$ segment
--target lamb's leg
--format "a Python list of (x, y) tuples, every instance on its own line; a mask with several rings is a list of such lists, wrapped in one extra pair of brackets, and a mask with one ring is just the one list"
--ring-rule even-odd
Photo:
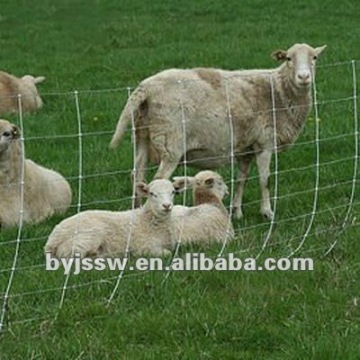
[[(146, 144), (144, 141), (140, 141), (137, 145), (137, 153), (135, 161), (135, 167), (136, 171), (132, 173), (132, 181), (137, 183), (145, 181), (145, 176), (147, 168), (146, 169), (148, 162), (148, 149)], [(140, 207), (142, 203), (142, 199), (140, 195), (136, 193), (135, 196), (135, 207)]]
[(261, 208), (260, 213), (267, 218), (271, 220), (274, 215), (271, 209), (270, 196), (269, 184), (270, 168), (271, 156), (271, 152), (267, 150), (263, 150), (263, 151), (257, 154), (256, 157), (257, 166), (258, 168), (260, 185), (262, 198), (261, 203)]
[(249, 167), (252, 160), (254, 156), (253, 154), (250, 155), (242, 156), (238, 158), (239, 169), (238, 173), (237, 184), (237, 188), (235, 196), (233, 202), (234, 210), (234, 214), (237, 219), (239, 219), (243, 217), (242, 208), (242, 200), (244, 189), (247, 179), (249, 171)]

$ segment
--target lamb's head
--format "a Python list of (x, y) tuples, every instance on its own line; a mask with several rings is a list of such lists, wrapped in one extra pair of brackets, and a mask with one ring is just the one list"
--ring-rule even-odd
[(19, 138), (20, 136), (20, 129), (15, 125), (6, 120), (0, 119), (0, 154), (7, 150), (13, 141)]
[(186, 188), (192, 188), (195, 196), (196, 193), (205, 193), (209, 194), (214, 195), (221, 201), (228, 193), (228, 188), (223, 179), (218, 173), (209, 170), (205, 170), (198, 173), (193, 177), (188, 176), (184, 177), (173, 177), (174, 182), (173, 183), (175, 190), (179, 192), (184, 190), (186, 186)]
[(154, 180), (148, 185), (142, 182), (137, 184), (137, 193), (143, 196), (147, 197), (147, 201), (144, 206), (151, 210), (151, 211), (157, 218), (169, 216), (173, 207), (173, 201), (175, 190), (172, 184), (169, 180), (163, 179)]
[(21, 78), (21, 87), (23, 91), (25, 96), (27, 96), (32, 97), (35, 101), (35, 108), (38, 109), (42, 107), (43, 103), (38, 91), (36, 85), (44, 81), (46, 79), (43, 76), (35, 77), (31, 75), (26, 75)]
[(291, 83), (300, 88), (308, 88), (311, 84), (313, 80), (315, 72), (315, 67), (316, 61), (318, 57), (326, 47), (326, 45), (320, 47), (314, 48), (306, 44), (295, 44), (286, 51), (282, 50), (278, 50), (272, 53), (272, 57), (276, 60), (285, 61), (284, 67), (288, 70), (287, 74), (289, 75)]

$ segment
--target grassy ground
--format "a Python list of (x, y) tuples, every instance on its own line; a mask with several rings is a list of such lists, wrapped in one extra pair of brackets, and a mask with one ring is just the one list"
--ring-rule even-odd
[[(53, 217), (41, 225), (24, 227), (6, 317), (6, 330), (0, 337), (0, 359), (356, 359), (360, 358), (359, 274), (360, 246), (358, 188), (345, 230), (340, 233), (348, 209), (354, 172), (354, 114), (352, 69), (350, 59), (360, 60), (358, 16), (360, 6), (357, 1), (270, 1), (181, 1), (97, 0), (17, 2), (6, 0), (1, 4), (0, 21), (1, 69), (19, 75), (26, 73), (47, 76), (47, 81), (41, 87), (45, 104), (41, 111), (23, 118), (27, 156), (44, 165), (56, 169), (69, 178), (74, 194), (73, 206), (66, 215), (75, 214), (79, 200), (78, 121), (73, 90), (79, 90), (83, 154), (81, 208), (124, 209), (130, 207), (132, 155), (129, 136), (116, 153), (106, 148), (127, 95), (127, 87), (160, 70), (171, 67), (211, 66), (232, 69), (276, 66), (268, 55), (275, 49), (287, 47), (297, 42), (328, 46), (319, 63), (317, 76), (320, 143), (319, 187), (316, 214), (312, 221), (316, 175), (315, 119), (312, 115), (301, 137), (290, 151), (279, 156), (276, 225), (272, 228), (258, 216), (259, 194), (255, 170), (245, 192), (245, 219), (235, 223), (238, 239), (225, 249), (243, 258), (257, 255), (269, 233), (269, 241), (261, 257), (284, 257), (302, 244), (297, 256), (313, 257), (315, 264), (315, 272), (180, 272), (171, 274), (166, 281), (164, 272), (125, 272), (111, 307), (103, 306), (113, 289), (117, 274), (106, 272), (92, 272), (70, 277), (62, 310), (58, 311), (64, 280), (61, 272), (45, 273), (43, 247), (49, 233), (62, 217)], [(5, 230), (0, 235), (0, 299), (8, 284), (16, 246), (17, 230)], [(208, 256), (215, 256), (220, 248), (216, 247), (207, 250)], [(329, 256), (324, 255), (336, 239), (336, 246)], [(16, 115), (7, 115), (9, 121), (20, 122)], [(230, 181), (229, 168), (220, 171)], [(190, 249), (180, 249), (181, 255)]]

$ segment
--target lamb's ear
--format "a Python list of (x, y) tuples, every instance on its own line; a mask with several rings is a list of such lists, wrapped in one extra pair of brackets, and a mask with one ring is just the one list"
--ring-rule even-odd
[(42, 82), (45, 81), (46, 78), (43, 76), (38, 76), (40, 77), (35, 77), (34, 79), (34, 83), (37, 84)]
[(320, 47), (318, 47), (314, 49), (316, 56), (319, 56), (327, 46), (328, 45), (324, 45)]
[(16, 139), (20, 137), (21, 132), (18, 126), (14, 125), (12, 125), (12, 134), (14, 139)]
[(195, 182), (195, 181), (194, 177), (191, 177), (188, 176), (184, 177), (173, 177), (173, 185), (176, 192), (181, 192), (185, 190), (186, 187), (188, 189), (193, 187)]
[(149, 187), (146, 183), (142, 182), (140, 182), (136, 184), (136, 187), (137, 193), (143, 196), (148, 196), (149, 194)]
[(208, 187), (212, 187), (213, 186), (215, 182), (215, 178), (213, 177), (209, 177), (204, 180), (204, 184)]
[(272, 58), (277, 61), (284, 61), (286, 59), (287, 55), (287, 51), (283, 50), (278, 50), (274, 51), (271, 55)]

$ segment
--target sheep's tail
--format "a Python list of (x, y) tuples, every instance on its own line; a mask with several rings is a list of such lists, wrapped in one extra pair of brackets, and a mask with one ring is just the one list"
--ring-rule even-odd
[(125, 133), (127, 128), (132, 121), (132, 118), (136, 119), (144, 109), (144, 104), (147, 99), (147, 95), (144, 89), (138, 87), (130, 96), (120, 117), (114, 134), (110, 143), (110, 148), (114, 149), (118, 146), (122, 139)]

